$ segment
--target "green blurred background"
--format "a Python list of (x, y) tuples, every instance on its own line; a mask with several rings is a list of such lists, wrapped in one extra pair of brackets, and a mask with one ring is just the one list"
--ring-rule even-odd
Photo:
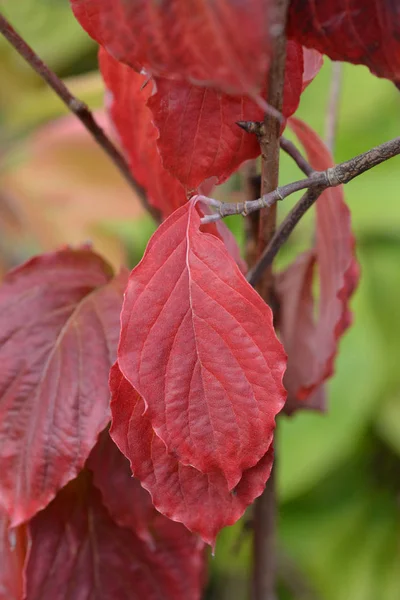
[[(347, 185), (346, 195), (352, 214), (363, 278), (352, 303), (356, 322), (342, 340), (334, 377), (328, 386), (329, 407), (326, 414), (305, 413), (279, 419), (277, 451), (279, 496), (279, 597), (283, 600), (400, 600), (400, 267), (400, 158), (393, 159)], [(117, 173), (71, 118), (55, 123), (66, 111), (57, 98), (16, 55), (4, 40), (0, 40), (0, 274), (37, 251), (50, 249), (68, 242), (75, 244), (89, 240), (117, 266), (123, 259), (133, 266), (140, 256), (153, 227)], [(94, 109), (103, 108), (103, 86), (96, 69), (96, 47), (73, 19), (67, 0), (3, 0), (2, 11), (45, 61), (66, 80), (71, 89)], [(400, 134), (400, 95), (391, 83), (376, 79), (363, 67), (344, 66), (335, 154), (338, 162)], [(206, 598), (244, 600), (248, 597), (251, 542), (245, 520), (221, 533), (214, 558), (210, 559), (210, 581)], [(328, 62), (303, 97), (298, 114), (323, 135), (332, 67)], [(296, 168), (284, 156), (282, 160), (282, 182), (299, 177)], [(286, 260), (302, 242), (302, 228), (292, 239), (281, 260)], [(239, 217), (230, 222), (240, 241), (242, 222)], [(235, 195), (235, 178), (223, 192)]]

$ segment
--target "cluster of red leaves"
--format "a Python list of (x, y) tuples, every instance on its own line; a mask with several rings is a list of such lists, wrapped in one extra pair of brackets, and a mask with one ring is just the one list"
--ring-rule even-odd
[[(0, 290), (0, 435), (2, 443), (0, 450), (1, 477), (0, 482), (0, 599), (20, 600), (24, 581), (26, 600), (92, 598), (153, 598), (157, 600), (200, 597), (204, 572), (203, 544), (183, 527), (163, 517), (153, 509), (150, 497), (131, 476), (128, 463), (106, 432), (96, 441), (110, 419), (108, 375), (116, 356), (122, 296), (128, 278), (125, 270), (115, 277), (105, 261), (85, 247), (76, 250), (66, 249), (32, 259), (7, 275)], [(28, 522), (28, 540), (22, 524)]]
[[(268, 15), (273, 12), (274, 0), (248, 0), (244, 2), (227, 2), (223, 0), (197, 0), (194, 10), (185, 0), (128, 0), (71, 0), (75, 14), (88, 33), (118, 59), (136, 69), (143, 67), (152, 75), (185, 80), (192, 83), (215, 87), (227, 93), (246, 93), (252, 96), (261, 92), (269, 62), (269, 39), (273, 33)], [(333, 59), (366, 65), (378, 76), (400, 83), (400, 4), (394, 0), (291, 0), (289, 5), (288, 34), (295, 41), (329, 56)]]
[[(100, 67), (107, 86), (109, 111), (134, 175), (165, 220), (154, 234), (140, 263), (128, 277), (125, 272), (115, 276), (108, 265), (88, 248), (67, 249), (35, 258), (9, 274), (0, 290), (0, 600), (147, 598), (157, 600), (199, 599), (204, 578), (204, 541), (213, 545), (219, 529), (235, 522), (258, 495), (262, 494), (273, 460), (273, 431), (276, 417), (287, 399), (282, 380), (286, 366), (286, 354), (273, 329), (271, 311), (242, 275), (246, 271), (233, 238), (224, 225), (201, 227), (202, 197), (212, 185), (225, 181), (244, 161), (259, 155), (259, 143), (235, 124), (264, 117), (274, 0), (70, 0), (81, 25), (101, 44)], [(277, 292), (281, 306), (280, 333), (289, 361), (284, 381), (292, 409), (299, 404), (322, 407), (323, 385), (332, 372), (338, 340), (351, 322), (348, 302), (358, 280), (350, 218), (340, 189), (326, 191), (317, 202), (315, 245), (277, 278)], [(283, 115), (286, 120), (296, 111), (302, 91), (318, 73), (322, 59), (319, 50), (335, 58), (366, 64), (377, 74), (399, 82), (399, 8), (393, 3), (291, 0), (288, 33)], [(326, 169), (332, 160), (317, 136), (300, 121), (290, 121), (314, 168)], [(108, 377), (110, 370), (112, 438), (104, 430), (110, 418)], [(318, 269), (319, 285), (318, 302), (313, 298), (314, 271)]]
[(134, 473), (151, 494), (156, 508), (171, 518), (180, 521), (212, 545), (220, 528), (235, 522), (262, 491), (272, 465), (272, 438), (276, 415), (282, 408), (286, 394), (281, 382), (285, 366), (285, 355), (274, 333), (271, 310), (249, 285), (223, 243), (213, 235), (200, 231), (200, 218), (194, 198), (166, 220), (151, 239), (141, 263), (131, 273), (122, 310), (118, 363), (111, 378), (113, 422), (111, 436), (130, 460)]
[[(228, 95), (212, 88), (195, 86), (183, 80), (160, 78), (150, 78), (117, 61), (101, 47), (99, 57), (100, 67), (107, 87), (110, 113), (128, 158), (134, 176), (145, 189), (150, 202), (166, 216), (185, 203), (188, 196), (201, 189), (205, 182), (222, 183), (246, 160), (257, 157), (260, 153), (260, 147), (255, 136), (250, 136), (237, 125), (237, 121), (262, 120), (264, 112), (254, 100), (244, 95)], [(288, 42), (283, 114), (287, 118), (296, 111), (303, 91), (316, 75), (322, 64), (321, 55), (304, 49), (295, 42)]]

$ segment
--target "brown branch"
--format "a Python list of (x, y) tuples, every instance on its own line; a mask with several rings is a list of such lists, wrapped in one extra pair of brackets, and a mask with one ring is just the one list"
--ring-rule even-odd
[[(286, 138), (282, 137), (280, 139), (280, 146), (296, 163), (300, 169), (309, 177), (314, 171), (314, 170), (295, 145), (295, 144)], [(237, 121), (236, 124), (248, 133), (256, 135), (260, 140), (265, 134), (266, 128), (264, 122), (254, 121)]]
[[(318, 172), (310, 179), (314, 182), (308, 186), (308, 190), (284, 220), (256, 264), (248, 273), (247, 280), (254, 286), (262, 277), (264, 272), (270, 268), (273, 260), (281, 247), (287, 240), (292, 231), (308, 209), (316, 202), (325, 189), (329, 187), (347, 183), (359, 175), (390, 158), (400, 154), (400, 137), (399, 137), (339, 165), (324, 172)], [(325, 182), (319, 177), (324, 173)], [(317, 184), (320, 178), (322, 183)]]
[(327, 111), (325, 133), (325, 137), (326, 145), (333, 155), (337, 128), (339, 108), (339, 104), (343, 74), (343, 64), (339, 62), (332, 62), (332, 70), (331, 83)]
[(277, 188), (256, 200), (239, 203), (225, 203), (213, 200), (212, 206), (218, 211), (201, 219), (203, 223), (213, 222), (230, 215), (241, 214), (245, 216), (264, 207), (268, 207), (302, 189), (316, 189), (322, 186), (323, 189), (349, 183), (353, 179), (376, 166), (400, 154), (400, 136), (340, 164), (323, 171), (314, 171), (308, 179), (299, 180)]
[[(254, 555), (253, 574), (253, 600), (276, 600), (277, 556), (276, 537), (277, 518), (275, 468), (274, 465), (263, 494), (254, 502), (254, 534), (253, 551)], [(286, 42), (285, 27), (289, 0), (275, 0), (270, 16), (272, 40), (272, 59), (268, 77), (268, 104), (282, 113), (286, 57)], [(258, 136), (261, 150), (261, 196), (265, 196), (277, 189), (279, 178), (280, 136), (281, 124), (267, 113)], [(276, 202), (260, 210), (259, 215), (257, 250), (258, 256), (262, 255), (275, 233), (277, 218)], [(272, 268), (266, 268), (257, 281), (257, 289), (263, 299), (271, 305), (273, 281)]]
[(35, 71), (54, 91), (71, 112), (78, 118), (93, 138), (98, 143), (114, 164), (139, 198), (144, 208), (157, 220), (159, 220), (159, 212), (148, 204), (145, 191), (133, 177), (128, 164), (123, 156), (95, 120), (92, 114), (86, 104), (71, 94), (67, 87), (58, 77), (37, 55), (33, 50), (14, 29), (4, 16), (0, 12), (0, 32), (21, 56)]

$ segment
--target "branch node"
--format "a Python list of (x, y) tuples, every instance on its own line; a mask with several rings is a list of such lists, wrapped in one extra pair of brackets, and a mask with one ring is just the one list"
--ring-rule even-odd
[(326, 170), (326, 178), (328, 183), (330, 187), (334, 187), (338, 186), (342, 184), (342, 182), (338, 176), (335, 167), (331, 167)]
[(241, 215), (244, 217), (247, 217), (249, 215), (248, 206), (248, 201), (245, 201), (244, 204), (244, 208), (242, 212), (241, 211)]
[(248, 133), (256, 135), (259, 139), (264, 133), (264, 124), (263, 122), (253, 121), (239, 121), (235, 123)]

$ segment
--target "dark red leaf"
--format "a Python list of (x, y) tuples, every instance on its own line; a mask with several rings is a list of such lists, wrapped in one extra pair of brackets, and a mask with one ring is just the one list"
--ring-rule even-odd
[(34, 517), (30, 525), (32, 544), (26, 571), (26, 600), (111, 600), (167, 600), (200, 599), (204, 573), (203, 544), (181, 526), (171, 522), (161, 515), (156, 516), (153, 523), (155, 534), (155, 546), (151, 548), (129, 529), (117, 526), (102, 503), (100, 491), (93, 485), (90, 471), (84, 470), (79, 477), (62, 490), (47, 508)]
[(132, 478), (129, 462), (117, 447), (107, 431), (101, 435), (88, 460), (87, 465), (93, 473), (93, 483), (101, 491), (103, 502), (115, 522), (122, 527), (128, 527), (140, 538), (151, 545), (153, 541), (150, 528), (155, 513), (150, 495), (142, 488), (137, 479)]
[(78, 473), (109, 418), (108, 372), (115, 356), (119, 330), (119, 318), (126, 273), (114, 278), (111, 269), (99, 256), (86, 249), (73, 250), (68, 249), (34, 258), (7, 275), (0, 290), (0, 459), (0, 502), (9, 514), (12, 527), (30, 518), (53, 498), (58, 490)]
[(192, 466), (202, 472), (224, 474), (230, 490), (238, 484), (244, 471), (259, 462), (271, 444), (276, 415), (284, 404), (285, 392), (281, 382), (285, 366), (285, 355), (273, 329), (271, 311), (248, 283), (220, 240), (214, 236), (200, 231), (200, 217), (195, 206), (196, 199), (186, 204), (161, 225), (150, 241), (140, 264), (132, 271), (126, 293), (121, 319), (122, 328), (118, 354), (119, 365), (123, 374), (143, 398), (151, 424), (156, 433), (165, 443), (169, 452), (183, 464)]
[[(260, 154), (260, 146), (255, 136), (247, 133), (236, 124), (239, 121), (261, 121), (265, 112), (252, 100), (244, 96), (230, 96), (208, 88), (194, 86), (187, 82), (157, 78), (156, 83), (157, 92), (149, 98), (148, 105), (151, 109), (155, 124), (159, 131), (158, 147), (165, 167), (176, 177), (189, 192), (196, 190), (201, 183), (208, 178), (215, 177), (217, 183), (222, 183), (246, 160), (254, 158)], [(291, 116), (297, 109), (303, 87), (303, 48), (294, 42), (289, 42), (287, 50), (287, 58), (283, 114), (287, 117)]]
[(135, 178), (145, 189), (150, 203), (157, 208), (166, 216), (170, 214), (187, 200), (185, 191), (180, 182), (163, 167), (156, 143), (158, 133), (152, 121), (152, 114), (146, 103), (153, 91), (153, 84), (152, 80), (145, 85), (148, 80), (145, 76), (138, 73), (129, 67), (118, 62), (104, 50), (100, 48), (99, 57), (100, 68), (108, 90), (109, 96), (108, 100), (110, 115), (127, 155), (131, 170)]
[(111, 372), (110, 384), (113, 391), (112, 406), (113, 420), (111, 435), (124, 453), (129, 457), (134, 474), (151, 494), (154, 505), (158, 510), (170, 518), (183, 523), (190, 530), (200, 534), (205, 541), (213, 546), (217, 535), (221, 528), (234, 523), (242, 516), (245, 510), (263, 491), (271, 470), (273, 459), (272, 444), (266, 454), (257, 465), (243, 472), (242, 477), (234, 490), (230, 491), (223, 475), (218, 472), (205, 474), (192, 467), (181, 464), (173, 454), (167, 452), (165, 445), (152, 429), (143, 401), (127, 380), (122, 375), (116, 363)]
[(0, 600), (21, 600), (23, 592), (23, 572), (26, 549), (26, 543), (25, 526), (18, 527), (14, 530), (9, 530), (9, 519), (2, 511), (0, 514)]
[[(314, 249), (304, 253), (277, 279), (277, 290), (281, 305), (280, 326), (285, 349), (288, 355), (288, 367), (284, 381), (290, 397), (302, 401), (306, 400), (333, 372), (333, 366), (339, 339), (352, 322), (348, 302), (358, 283), (359, 271), (354, 252), (354, 240), (351, 228), (350, 213), (344, 201), (343, 188), (337, 187), (325, 191), (316, 204), (316, 241)], [(333, 164), (331, 155), (316, 133), (304, 123), (296, 119), (291, 119), (289, 123), (305, 149), (311, 165), (317, 170), (325, 170)], [(316, 267), (319, 275), (319, 297), (315, 300), (313, 292), (313, 281)]]
[(138, 64), (155, 76), (182, 78), (188, 81), (216, 87), (230, 93), (252, 92), (258, 93), (264, 83), (269, 60), (269, 27), (268, 10), (271, 0), (253, 0), (242, 2), (235, 0), (197, 0), (193, 2), (181, 0), (70, 0), (76, 16), (84, 28), (117, 59), (139, 70)]
[(395, 0), (291, 0), (288, 30), (290, 36), (300, 43), (326, 54), (334, 60), (340, 60), (368, 66), (372, 72), (400, 84), (400, 3)]

